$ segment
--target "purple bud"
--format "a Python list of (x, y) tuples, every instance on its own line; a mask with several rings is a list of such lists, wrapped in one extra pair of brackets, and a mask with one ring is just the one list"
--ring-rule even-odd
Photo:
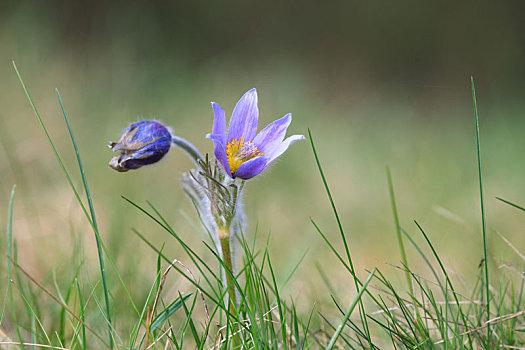
[(114, 152), (121, 151), (120, 155), (111, 159), (109, 163), (110, 167), (120, 172), (125, 172), (132, 169), (137, 169), (145, 165), (155, 163), (162, 159), (169, 150), (172, 142), (172, 136), (169, 130), (162, 124), (156, 121), (149, 120), (134, 123), (126, 128), (118, 142), (112, 142), (108, 145)]

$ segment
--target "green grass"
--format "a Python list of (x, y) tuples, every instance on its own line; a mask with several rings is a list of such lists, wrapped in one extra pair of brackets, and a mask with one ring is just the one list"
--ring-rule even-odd
[[(499, 221), (491, 224), (484, 207), (488, 198), (483, 195), (479, 120), (473, 86), (476, 140), (471, 146), (477, 153), (482, 220), (481, 243), (477, 245), (457, 237), (464, 250), (482, 259), (481, 265), (467, 276), (453, 270), (440, 235), (447, 230), (427, 223), (431, 218), (411, 220), (399, 214), (400, 202), (406, 193), (396, 180), (396, 193), (389, 168), (383, 201), (392, 208), (381, 216), (367, 215), (365, 220), (370, 226), (366, 234), (373, 234), (374, 222), (384, 220), (391, 225), (392, 211), (396, 230), (384, 230), (385, 238), (374, 243), (374, 248), (392, 250), (387, 263), (358, 259), (369, 253), (359, 251), (359, 229), (345, 230), (347, 214), (336, 206), (336, 199), (346, 204), (339, 174), (322, 167), (324, 142), (314, 142), (313, 132), (308, 131), (313, 157), (308, 173), (322, 176), (312, 183), (311, 193), (321, 188), (324, 196), (312, 196), (316, 209), (312, 215), (304, 215), (305, 208), (296, 209), (304, 214), (302, 220), (310, 226), (293, 236), (301, 249), (299, 237), (313, 247), (295, 257), (296, 249), (276, 249), (274, 243), (293, 231), (281, 220), (265, 235), (258, 224), (239, 237), (237, 254), (242, 263), (233, 272), (215, 250), (213, 242), (200, 224), (198, 215), (189, 212), (181, 214), (161, 198), (150, 194), (161, 193), (171, 199), (169, 189), (178, 187), (178, 180), (170, 173), (171, 182), (147, 181), (149, 188), (115, 195), (120, 201), (107, 204), (97, 198), (97, 193), (113, 188), (102, 181), (95, 181), (88, 187), (89, 169), (81, 159), (82, 143), (73, 134), (74, 117), (69, 119), (57, 89), (59, 104), (73, 146), (74, 158), (66, 157), (46, 127), (15, 65), (21, 84), (75, 201), (62, 205), (83, 215), (83, 221), (72, 221), (70, 231), (62, 232), (72, 240), (62, 263), (53, 265), (46, 251), (39, 251), (43, 258), (41, 269), (50, 273), (33, 272), (32, 260), (18, 257), (27, 248), (21, 243), (12, 220), (16, 216), (13, 187), (7, 207), (6, 244), (7, 270), (4, 304), (0, 328), (7, 335), (1, 342), (33, 348), (38, 344), (56, 348), (81, 349), (97, 348), (156, 349), (210, 348), (297, 349), (319, 348), (426, 349), (519, 348), (525, 346), (523, 255), (514, 240), (519, 240), (519, 232), (508, 231), (513, 225), (506, 226), (501, 241), (495, 242)], [(523, 220), (522, 206), (498, 196), (505, 207), (498, 209), (511, 220)], [(247, 204), (265, 200), (265, 193), (294, 191), (291, 180), (289, 185), (257, 192)], [(228, 288), (222, 284), (222, 271), (231, 278), (237, 292), (237, 304), (228, 303)], [(255, 217), (262, 227), (279, 217), (279, 213)], [(69, 162), (76, 162), (80, 171), (79, 179), (66, 169)], [(75, 235), (75, 230), (94, 232), (90, 240)], [(119, 181), (141, 181), (140, 175), (130, 174), (131, 180), (120, 176)], [(301, 201), (279, 205), (279, 211), (292, 205), (301, 207)], [(502, 245), (513, 252), (513, 257), (499, 253)], [(466, 265), (469, 257), (465, 255), (454, 260)], [(475, 167), (472, 162), (462, 164), (463, 171)], [(124, 214), (114, 218), (112, 205)], [(100, 209), (98, 224), (95, 214), (95, 202)], [(269, 174), (259, 183), (266, 184), (273, 175)], [(336, 148), (327, 148), (328, 160)], [(364, 205), (368, 203), (365, 197), (356, 199)], [(402, 170), (396, 170), (396, 179), (403, 176)], [(317, 270), (309, 267), (316, 258)], [(87, 206), (82, 198), (81, 191), (86, 194)], [(144, 169), (151, 178), (155, 172)], [(24, 167), (15, 165), (18, 174)], [(112, 268), (106, 271), (104, 261)], [(156, 168), (161, 171), (166, 162)], [(10, 163), (19, 161), (13, 156)]]
[[(478, 171), (480, 194), (481, 222), (482, 226), (483, 248), (485, 278), (484, 282), (485, 288), (485, 304), (487, 317), (487, 321), (491, 319), (490, 308), (490, 301), (491, 297), (490, 290), (490, 285), (487, 249), (487, 238), (485, 214), (485, 207), (484, 200), (482, 168), (481, 153), (480, 139), (479, 122), (475, 89), (474, 80), (471, 76), (471, 82), (473, 103), (475, 120), (476, 136), (476, 143), (478, 166)], [(491, 337), (490, 327), (490, 323), (487, 326), (487, 338), (486, 347), (490, 349), (491, 345), (490, 339)]]

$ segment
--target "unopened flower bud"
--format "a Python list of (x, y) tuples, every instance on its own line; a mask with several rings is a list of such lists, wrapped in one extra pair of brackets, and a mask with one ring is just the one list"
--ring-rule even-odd
[(169, 150), (172, 142), (172, 136), (169, 130), (162, 124), (156, 121), (149, 120), (134, 123), (126, 128), (118, 142), (112, 142), (108, 145), (114, 152), (121, 151), (120, 155), (111, 159), (109, 163), (110, 167), (120, 172), (125, 172), (132, 169), (137, 169), (143, 166), (157, 162), (162, 159)]

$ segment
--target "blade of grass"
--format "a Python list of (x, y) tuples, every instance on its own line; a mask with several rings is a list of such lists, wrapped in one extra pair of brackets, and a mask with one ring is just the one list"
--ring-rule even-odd
[(292, 320), (291, 322), (293, 326), (293, 332), (296, 344), (297, 350), (300, 350), (300, 342), (299, 329), (299, 325), (298, 318), (295, 305), (292, 300), (292, 311), (293, 311), (291, 315)]
[[(348, 322), (347, 326), (354, 332), (356, 336), (353, 337), (352, 340), (359, 343), (362, 348), (366, 348), (364, 344), (362, 343), (362, 339), (366, 339), (366, 335), (353, 321), (349, 319), (347, 322)], [(331, 298), (334, 304), (341, 315), (342, 316), (344, 316), (346, 312), (342, 309), (335, 297), (334, 295), (330, 295)], [(335, 332), (335, 327), (334, 330)]]
[(85, 350), (87, 345), (86, 342), (86, 328), (84, 324), (85, 323), (85, 319), (84, 306), (83, 301), (82, 294), (78, 280), (79, 279), (75, 279), (79, 301), (80, 313), (81, 324), (82, 334), (82, 349)]
[[(467, 319), (462, 311), (461, 306), (457, 297), (457, 293), (456, 293), (451, 281), (445, 268), (442, 262), (427, 235), (418, 222), (414, 220), (415, 224), (423, 235), (428, 244), (431, 249), (434, 256), (438, 262), (442, 271), (445, 276), (446, 282), (449, 286), (451, 290), (457, 306), (462, 318), (463, 323), (467, 329), (468, 326)], [(471, 349), (472, 347), (472, 340), (469, 333), (468, 337)], [(447, 291), (443, 296), (447, 297), (448, 293)]]
[(139, 331), (144, 328), (147, 332), (149, 325), (147, 324), (148, 320), (147, 320), (150, 310), (150, 306), (153, 299), (157, 292), (157, 281), (160, 276), (160, 272), (157, 272), (157, 277), (156, 275), (155, 281), (152, 285), (144, 301), (142, 311), (135, 325), (130, 333), (129, 339), (130, 339), (129, 343), (135, 348), (140, 349), (142, 346), (142, 344), (136, 344), (138, 336)]
[[(317, 167), (319, 171), (321, 177), (332, 208), (332, 210), (336, 219), (340, 234), (342, 239), (349, 264), (354, 280), (355, 287), (356, 291), (359, 290), (359, 282), (357, 277), (355, 271), (349, 248), (341, 221), (340, 219), (332, 196), (318, 156), (310, 129), (308, 129), (308, 133), (310, 142), (313, 152)], [(372, 348), (373, 346), (370, 336), (370, 334), (366, 317), (366, 314), (363, 303), (359, 300), (360, 313), (365, 330), (368, 337), (369, 347)]]
[[(197, 301), (198, 299), (198, 295), (196, 294), (193, 302), (190, 309), (188, 309), (185, 303), (182, 303), (182, 306), (185, 312), (187, 318), (187, 322), (189, 326), (195, 342), (197, 348), (200, 348), (200, 341), (198, 333), (194, 323), (192, 319), (193, 312)], [(182, 296), (179, 290), (178, 294), (180, 299), (182, 299)], [(181, 333), (185, 334), (185, 330)]]
[[(153, 332), (157, 329), (171, 316), (178, 310), (182, 307), (182, 303), (184, 303), (191, 297), (192, 293), (191, 293), (181, 298), (177, 298), (171, 303), (154, 318), (150, 326), (150, 332)], [(144, 333), (141, 340), (140, 340), (139, 344), (143, 344), (147, 333)]]
[(95, 238), (97, 246), (97, 250), (102, 281), (105, 301), (108, 324), (108, 329), (111, 349), (113, 347), (112, 326), (111, 313), (109, 301), (109, 295), (104, 263), (104, 258), (99, 235), (99, 231), (94, 208), (84, 169), (76, 141), (66, 112), (58, 89), (55, 89), (58, 99), (69, 133), (75, 152), (83, 184), (87, 199), (94, 230), (96, 231)]
[(332, 196), (325, 176), (321, 166), (313, 140), (310, 130), (308, 130), (311, 145), (319, 172), (320, 172), (321, 177), (332, 208), (333, 213), (334, 213), (339, 230), (344, 246), (347, 257), (351, 270), (354, 271), (353, 263), (344, 231)]
[(359, 291), (358, 294), (354, 300), (345, 314), (340, 324), (336, 330), (329, 343), (326, 349), (331, 350), (335, 346), (336, 342), (340, 335), (345, 325), (352, 313), (354, 309), (357, 305), (361, 299), (361, 298), (373, 276), (376, 271), (375, 267), (374, 270), (370, 274)]
[(447, 287), (443, 285), (436, 271), (428, 259), (426, 255), (419, 246), (412, 238), (407, 231), (402, 228), (401, 227), (401, 232), (405, 235), (414, 248), (416, 249), (431, 271), (435, 278), (436, 282), (442, 290), (443, 294), (443, 296), (446, 292)]
[[(484, 200), (482, 178), (481, 150), (480, 145), (480, 137), (478, 113), (474, 81), (473, 77), (471, 77), (471, 81), (473, 104), (475, 121), (476, 131), (477, 160), (478, 162), (478, 171), (480, 194), (481, 218), (482, 224), (483, 246), (485, 277), (486, 310), (487, 317), (487, 321), (490, 320), (490, 299), (489, 276), (488, 266), (487, 245), (486, 223), (485, 216)], [(490, 323), (487, 326), (487, 341), (486, 346), (490, 349)]]
[(308, 335), (311, 322), (312, 318), (316, 305), (315, 302), (312, 306), (306, 325), (305, 327), (303, 324), (303, 337), (301, 349), (305, 348), (303, 347), (309, 348), (308, 345)]
[(414, 294), (411, 280), (411, 276), (408, 270), (408, 263), (400, 227), (398, 214), (395, 196), (393, 184), (390, 167), (387, 166), (386, 171), (389, 191), (396, 232), (397, 239), (400, 252), (401, 256), (401, 261), (405, 268), (405, 274), (409, 291), (411, 296)]
[(283, 344), (282, 345), (284, 349), (287, 349), (286, 334), (286, 320), (281, 303), (280, 297), (279, 295), (278, 288), (273, 269), (270, 259), (269, 255), (267, 253), (267, 257), (268, 265), (270, 270), (276, 296), (276, 302), (278, 307), (279, 315), (279, 320), (281, 328), (281, 332), (283, 340)]
[(288, 275), (288, 276), (284, 281), (282, 287), (283, 290), (287, 285), (303, 261), (306, 256), (309, 252), (309, 249), (307, 249), (303, 254), (301, 257), (294, 266)]
[(523, 211), (525, 211), (525, 208), (521, 206), (504, 199), (499, 197), (497, 197), (495, 198), (507, 204)]
[[(62, 295), (56, 277), (55, 271), (52, 272), (52, 278), (57, 294), (59, 298), (63, 304), (68, 305), (69, 302), (72, 295), (74, 286), (78, 276), (81, 265), (79, 265), (76, 270), (71, 282), (68, 287), (65, 298)], [(62, 308), (60, 312), (58, 337), (60, 340), (61, 344), (66, 344), (65, 330), (66, 324), (66, 310)]]
[[(344, 335), (341, 332), (340, 337), (345, 343), (348, 349), (356, 349), (350, 342), (352, 341), (357, 344), (361, 345), (361, 348), (365, 348), (360, 344), (360, 341), (352, 338), (348, 338)], [(319, 315), (330, 329), (331, 328), (334, 332), (338, 329), (335, 326), (330, 323), (326, 316), (319, 312)], [(328, 338), (328, 336), (327, 331), (323, 331), (322, 333)], [(327, 348), (325, 346), (323, 343), (323, 347)]]

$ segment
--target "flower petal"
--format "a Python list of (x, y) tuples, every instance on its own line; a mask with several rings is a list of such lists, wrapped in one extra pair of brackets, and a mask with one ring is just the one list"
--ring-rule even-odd
[(119, 160), (119, 164), (121, 168), (128, 170), (137, 169), (145, 165), (153, 164), (157, 162), (164, 157), (165, 154), (155, 150), (146, 150), (136, 154), (128, 155)]
[(211, 102), (214, 114), (214, 122), (212, 130), (212, 134), (216, 136), (220, 136), (221, 138), (220, 140), (223, 145), (227, 144), (226, 143), (226, 129), (225, 112), (217, 103), (213, 102)]
[(258, 119), (257, 94), (256, 89), (251, 89), (243, 95), (237, 104), (234, 110), (230, 121), (227, 140), (229, 141), (243, 137), (245, 142), (248, 141), (252, 141), (256, 134), (257, 130)]
[(221, 136), (219, 135), (214, 135), (208, 134), (207, 133), (206, 138), (211, 139), (214, 143), (214, 153), (216, 158), (222, 165), (226, 173), (231, 177), (232, 177), (228, 161), (224, 143), (222, 143)]
[(306, 138), (302, 135), (292, 135), (282, 142), (280, 144), (276, 145), (270, 149), (267, 149), (267, 150), (264, 156), (268, 158), (268, 164), (277, 158), (281, 155), (288, 149), (290, 145), (299, 140), (302, 140)]
[(235, 172), (234, 176), (245, 180), (249, 179), (259, 174), (266, 167), (267, 161), (267, 157), (259, 156), (244, 163), (240, 165), (239, 169)]
[(273, 122), (260, 131), (254, 139), (253, 142), (263, 154), (267, 154), (267, 149), (270, 150), (276, 147), (281, 144), (285, 136), (286, 131), (292, 120), (291, 114), (288, 114), (283, 117)]

